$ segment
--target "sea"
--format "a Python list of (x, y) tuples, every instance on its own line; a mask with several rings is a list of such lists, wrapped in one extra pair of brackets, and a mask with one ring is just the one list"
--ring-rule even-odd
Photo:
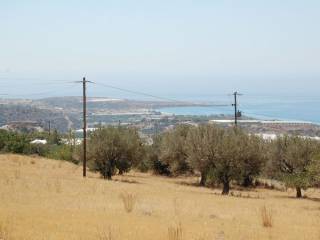
[[(238, 109), (246, 116), (258, 119), (271, 120), (295, 121), (310, 122), (316, 124), (320, 124), (320, 97), (315, 96), (311, 97), (299, 96), (247, 96), (243, 95), (238, 97)], [(232, 106), (233, 98), (228, 98), (230, 99), (216, 97), (215, 99), (208, 99), (197, 102), (210, 102), (220, 104), (221, 106), (190, 107), (172, 107), (157, 109), (159, 112), (179, 115), (215, 115), (219, 114), (232, 115), (234, 114), (234, 107)]]

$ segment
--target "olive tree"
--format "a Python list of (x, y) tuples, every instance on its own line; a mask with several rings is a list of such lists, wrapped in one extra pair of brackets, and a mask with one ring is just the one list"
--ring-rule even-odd
[(241, 173), (241, 168), (242, 164), (241, 160), (243, 159), (241, 155), (244, 149), (243, 144), (243, 139), (242, 132), (236, 128), (231, 128), (233, 129), (228, 129), (224, 131), (218, 144), (217, 151), (217, 157), (214, 163), (212, 170), (213, 175), (217, 181), (223, 185), (223, 189), (222, 194), (225, 195), (229, 194), (230, 186), (230, 182), (233, 180), (239, 180)]
[(318, 152), (313, 159), (313, 160), (309, 167), (308, 168), (310, 178), (310, 182), (313, 184), (311, 185), (319, 188), (320, 186), (320, 155)]
[(192, 171), (187, 161), (188, 158), (186, 146), (186, 141), (190, 126), (186, 125), (179, 125), (171, 131), (164, 133), (161, 139), (160, 151), (160, 155), (159, 157), (162, 164), (170, 166), (169, 167), (170, 174), (177, 175)]
[(267, 144), (261, 137), (253, 135), (247, 134), (242, 132), (237, 134), (240, 139), (241, 150), (239, 158), (240, 168), (240, 184), (245, 187), (253, 186), (253, 181), (256, 176), (260, 175), (261, 172), (266, 163), (267, 159)]
[(188, 139), (188, 153), (191, 166), (201, 173), (200, 185), (204, 185), (209, 178), (215, 182), (223, 185), (223, 189), (222, 194), (229, 194), (230, 182), (235, 181), (242, 182), (246, 184), (249, 184), (255, 176), (259, 174), (264, 162), (264, 158), (262, 154), (263, 145), (263, 141), (254, 135), (250, 135), (237, 128), (223, 129), (213, 125), (201, 125), (200, 127), (194, 128), (189, 132)]
[(100, 172), (104, 179), (111, 179), (118, 169), (119, 174), (129, 171), (132, 166), (136, 165), (141, 158), (142, 158), (143, 148), (142, 142), (140, 138), (136, 129), (131, 128), (117, 127), (108, 127), (104, 128), (100, 128), (91, 133), (88, 142), (88, 159), (91, 167), (95, 170)]
[(307, 138), (296, 136), (287, 136), (279, 136), (273, 143), (271, 158), (271, 165), (276, 172), (276, 176), (286, 184), (286, 186), (296, 188), (296, 197), (301, 199), (302, 195), (302, 189), (306, 189), (312, 185), (316, 175), (315, 173), (317, 164), (315, 157), (317, 149), (318, 143), (315, 141)]
[(191, 167), (199, 172), (201, 176), (200, 179), (200, 185), (205, 186), (207, 180), (207, 176), (209, 171), (214, 165), (218, 157), (217, 152), (220, 140), (224, 132), (222, 129), (214, 125), (200, 125), (199, 127), (195, 127), (190, 129), (187, 140), (187, 145), (188, 161)]
[(161, 134), (154, 136), (152, 145), (146, 146), (146, 157), (149, 168), (150, 170), (151, 168), (154, 174), (163, 175), (169, 176), (170, 174), (169, 164), (163, 163), (160, 159), (161, 150), (162, 140), (163, 135)]

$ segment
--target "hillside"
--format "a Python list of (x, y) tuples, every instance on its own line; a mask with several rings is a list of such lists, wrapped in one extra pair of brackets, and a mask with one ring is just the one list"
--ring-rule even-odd
[(56, 128), (59, 132), (66, 132), (69, 127), (78, 127), (82, 125), (77, 114), (71, 113), (67, 114), (62, 111), (47, 108), (47, 109), (40, 108), (35, 106), (22, 104), (0, 104), (0, 127), (7, 124), (11, 124), (14, 122), (20, 122), (22, 126), (24, 122), (34, 122), (40, 127), (44, 129), (48, 129), (48, 123), (50, 120), (52, 124), (52, 128)]
[[(70, 129), (79, 129), (82, 125), (81, 121), (82, 117), (83, 106), (81, 97), (54, 97), (56, 98), (33, 99), (0, 99), (0, 126), (16, 122), (32, 121), (37, 123), (41, 127), (47, 130), (49, 120), (51, 123), (51, 127), (55, 128), (61, 132), (66, 132)], [(87, 98), (87, 105), (88, 123), (90, 127), (100, 123), (107, 124), (118, 123), (119, 121), (132, 123), (139, 122), (147, 117), (156, 114), (158, 119), (159, 113), (153, 110), (155, 109), (164, 107), (199, 106), (214, 106), (214, 104), (204, 103), (201, 104), (195, 103), (156, 101), (142, 101), (122, 99), (100, 98)]]
[[(234, 196), (224, 197), (219, 194), (221, 190), (215, 190), (193, 186), (197, 179), (191, 178), (164, 178), (134, 172), (122, 177), (117, 176), (114, 181), (103, 181), (98, 175), (90, 173), (88, 179), (81, 179), (81, 167), (66, 162), (15, 155), (0, 155), (0, 204), (0, 239), (23, 239), (27, 240), (54, 239), (76, 239), (119, 240), (123, 239), (138, 240), (148, 239), (159, 240), (167, 240), (258, 239), (306, 239), (311, 240), (320, 238), (320, 190), (311, 190), (307, 192), (308, 199), (297, 200), (293, 198), (295, 194), (293, 190), (284, 192), (261, 189), (249, 191), (233, 191)], [(273, 216), (273, 225), (270, 229), (262, 227), (260, 210), (264, 205)], [(131, 214), (126, 212), (120, 196), (127, 194), (127, 201), (132, 193), (135, 198), (136, 203)], [(167, 233), (181, 225), (182, 238), (175, 238)], [(5, 234), (9, 234), (10, 238), (4, 238)]]

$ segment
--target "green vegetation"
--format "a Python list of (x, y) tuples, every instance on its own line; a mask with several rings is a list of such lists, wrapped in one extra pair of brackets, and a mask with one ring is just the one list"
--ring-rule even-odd
[(18, 134), (2, 131), (1, 132), (1, 142), (2, 150), (8, 152), (18, 153), (22, 154), (29, 153), (31, 149), (29, 142), (28, 136), (25, 134)]
[(134, 166), (138, 166), (139, 163), (144, 153), (142, 142), (136, 129), (131, 128), (117, 127), (108, 127), (106, 128), (100, 128), (91, 134), (88, 143), (88, 157), (91, 169), (95, 170), (100, 172), (104, 179), (111, 179), (117, 170), (120, 175), (128, 171)]
[(266, 141), (257, 136), (249, 134), (238, 128), (230, 128), (226, 129), (207, 124), (196, 127), (179, 126), (171, 131), (163, 134), (159, 143), (155, 144), (161, 147), (155, 147), (152, 157), (156, 173), (162, 173), (174, 176), (192, 172), (199, 173), (201, 177), (200, 182), (200, 186), (222, 186), (222, 194), (228, 194), (230, 189), (230, 184), (236, 184), (246, 187), (253, 186), (254, 181), (261, 175), (265, 177), (281, 181), (288, 187), (294, 187), (297, 191), (297, 197), (302, 197), (301, 189), (305, 189), (312, 186), (318, 186), (320, 181), (319, 177), (320, 169), (320, 143), (317, 141), (297, 136), (285, 136), (273, 141)]
[[(64, 136), (59, 134), (55, 129), (53, 133), (49, 134), (45, 132), (23, 133), (0, 130), (0, 152), (7, 153), (27, 154), (28, 155), (36, 154), (43, 157), (61, 160), (76, 162), (73, 156), (75, 146), (68, 144), (64, 144), (61, 140)], [(36, 139), (46, 140), (48, 144), (31, 144), (31, 140), (32, 141)]]
[(165, 163), (163, 163), (160, 159), (161, 150), (160, 148), (162, 144), (162, 135), (155, 135), (153, 139), (153, 144), (150, 146), (145, 146), (146, 152), (145, 160), (146, 164), (144, 165), (148, 166), (149, 170), (152, 170), (154, 174), (159, 175), (163, 175), (168, 176), (170, 175), (169, 164)]
[[(279, 136), (276, 140), (268, 141), (238, 128), (223, 128), (210, 124), (204, 124), (199, 126), (179, 125), (173, 129), (153, 137), (153, 144), (146, 144), (139, 135), (137, 129), (128, 127), (101, 127), (89, 134), (87, 147), (88, 165), (91, 170), (99, 172), (104, 179), (111, 179), (114, 174), (123, 174), (133, 168), (143, 172), (150, 171), (156, 174), (174, 177), (187, 174), (195, 174), (200, 176), (199, 185), (209, 187), (222, 187), (222, 194), (229, 194), (230, 188), (235, 185), (246, 187), (254, 187), (261, 176), (265, 178), (277, 180), (284, 183), (286, 187), (295, 188), (297, 198), (302, 198), (302, 190), (320, 185), (320, 143), (314, 140), (297, 136)], [(79, 164), (82, 160), (82, 145), (76, 146), (76, 139), (72, 132), (62, 135), (55, 131), (50, 134), (45, 132), (39, 133), (19, 133), (0, 130), (0, 151), (22, 154), (36, 154), (44, 157), (69, 161)], [(48, 144), (30, 144), (33, 139), (46, 139)]]
[(209, 181), (211, 185), (222, 184), (223, 186), (223, 194), (228, 194), (229, 192), (231, 181), (237, 181), (242, 183), (247, 186), (252, 185), (253, 178), (259, 174), (263, 165), (263, 156), (262, 149), (263, 141), (259, 138), (255, 136), (249, 135), (236, 128), (224, 130), (213, 125), (204, 125), (193, 129), (189, 132), (187, 152), (189, 156), (189, 160), (192, 166), (201, 173), (200, 185), (204, 185)]
[(316, 169), (318, 169), (319, 161), (316, 156), (319, 147), (319, 143), (315, 141), (308, 139), (296, 136), (283, 136), (276, 139), (272, 144), (272, 155), (271, 159), (272, 163), (270, 165), (273, 169), (276, 174), (278, 179), (283, 181), (287, 187), (292, 187), (296, 188), (297, 195), (296, 193), (297, 198), (301, 198), (303, 193), (300, 191), (314, 185), (317, 181), (316, 177), (320, 174), (316, 174)]
[(172, 175), (178, 175), (193, 171), (192, 170), (187, 160), (188, 159), (187, 148), (187, 138), (190, 127), (187, 125), (178, 125), (174, 131), (166, 132), (163, 134), (162, 139), (160, 146), (160, 157), (162, 165), (168, 166), (169, 170)]

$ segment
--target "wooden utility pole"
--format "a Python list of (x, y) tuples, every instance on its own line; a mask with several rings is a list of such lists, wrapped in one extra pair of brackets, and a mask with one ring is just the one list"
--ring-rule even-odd
[(83, 177), (86, 177), (86, 173), (87, 157), (87, 121), (86, 117), (87, 115), (86, 110), (87, 112), (86, 99), (86, 80), (84, 76), (83, 81), (83, 117)]
[(83, 177), (86, 177), (87, 157), (87, 104), (86, 87), (86, 83), (94, 83), (85, 79), (87, 78), (83, 77), (83, 80), (81, 81), (76, 81), (76, 83), (82, 83), (83, 87)]
[(50, 138), (51, 132), (51, 121), (49, 119), (48, 124), (48, 132)]
[(241, 94), (240, 95), (237, 91), (233, 93), (234, 97), (234, 104), (231, 105), (234, 106), (234, 123), (236, 127), (238, 124), (238, 117), (241, 113), (238, 110), (238, 105), (237, 96), (240, 96)]

